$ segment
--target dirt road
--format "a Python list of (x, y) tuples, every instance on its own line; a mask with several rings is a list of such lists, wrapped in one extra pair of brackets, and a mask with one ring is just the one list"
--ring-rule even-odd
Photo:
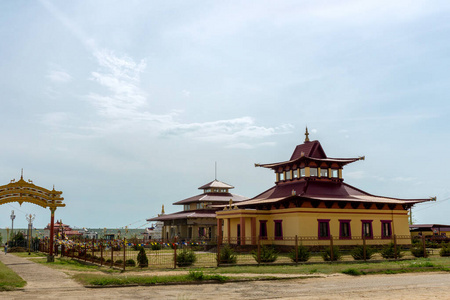
[[(448, 287), (450, 283), (450, 273), (416, 273), (393, 275), (371, 275), (355, 277), (341, 274), (331, 275), (321, 278), (297, 279), (217, 284), (183, 285), (139, 287), (105, 288), (85, 288), (68, 279), (66, 275), (61, 273), (59, 275), (53, 272), (60, 272), (43, 266), (33, 266), (33, 263), (27, 265), (19, 260), (10, 261), (10, 267), (17, 270), (21, 267), (26, 267), (28, 285), (22, 290), (10, 292), (0, 292), (0, 299), (225, 299), (229, 300), (236, 299), (358, 299), (362, 298), (371, 299), (450, 299), (450, 293)], [(35, 272), (48, 272), (49, 276), (32, 276), (31, 268), (36, 268)]]

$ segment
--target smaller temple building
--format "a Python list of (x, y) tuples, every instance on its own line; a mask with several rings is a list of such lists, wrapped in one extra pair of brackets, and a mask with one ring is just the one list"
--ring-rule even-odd
[[(63, 235), (68, 238), (75, 237), (79, 237), (83, 236), (83, 232), (81, 232), (77, 230), (72, 229), (69, 225), (65, 224), (62, 223), (62, 220), (54, 222), (54, 232), (56, 236), (62, 237)], [(44, 229), (44, 237), (49, 237), (50, 235), (50, 224), (48, 224)]]
[(204, 192), (200, 194), (174, 203), (174, 205), (183, 205), (183, 211), (170, 214), (165, 214), (163, 209), (162, 213), (157, 217), (146, 220), (149, 221), (160, 221), (165, 223), (162, 232), (162, 236), (165, 241), (173, 240), (175, 237), (180, 241), (199, 241), (203, 240), (206, 241), (217, 237), (217, 229), (216, 212), (219, 208), (215, 206), (220, 206), (230, 202), (238, 203), (247, 199), (246, 197), (230, 193), (229, 190), (235, 188), (230, 185), (216, 179), (198, 188)]
[(388, 243), (398, 238), (397, 243), (406, 244), (411, 243), (409, 230), (408, 210), (415, 204), (431, 200), (432, 199), (402, 199), (372, 195), (344, 182), (343, 168), (348, 164), (362, 160), (365, 157), (343, 158), (331, 158), (326, 155), (319, 141), (309, 141), (309, 134), (306, 128), (304, 144), (297, 145), (288, 161), (254, 165), (272, 170), (275, 174), (275, 185), (251, 199), (237, 203), (231, 203), (222, 210), (217, 212), (219, 232), (223, 232), (224, 243), (254, 244), (259, 240), (265, 240), (269, 243), (287, 245), (298, 239), (305, 245), (328, 245), (332, 239), (336, 245), (350, 245), (361, 244), (366, 241), (370, 244), (381, 244)]

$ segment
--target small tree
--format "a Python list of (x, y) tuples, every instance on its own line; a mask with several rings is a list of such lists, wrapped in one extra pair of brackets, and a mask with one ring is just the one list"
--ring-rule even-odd
[[(359, 245), (352, 249), (351, 254), (354, 260), (363, 260), (364, 258), (364, 247), (360, 245)], [(366, 247), (366, 259), (368, 260), (372, 258), (373, 254), (377, 253), (375, 252), (377, 251), (370, 247)]]
[(410, 250), (413, 255), (413, 256), (418, 257), (428, 257), (428, 253), (426, 250), (424, 254), (423, 244), (420, 242), (412, 245)]
[(176, 264), (180, 267), (189, 266), (193, 264), (197, 259), (196, 255), (195, 254), (192, 250), (184, 249), (182, 249), (184, 250), (177, 254), (176, 260)]
[(342, 255), (341, 254), (338, 246), (333, 246), (333, 260), (331, 257), (331, 247), (327, 247), (324, 253), (322, 253), (322, 257), (324, 261), (335, 261), (340, 260)]
[[(274, 247), (268, 246), (262, 246), (260, 249), (260, 262), (275, 262), (278, 257), (278, 253), (275, 249)], [(252, 251), (252, 255), (257, 262), (258, 260), (258, 252), (256, 251)]]
[(383, 258), (387, 259), (391, 258), (395, 258), (395, 257), (399, 258), (403, 257), (403, 253), (401, 251), (401, 247), (397, 246), (396, 248), (394, 244), (395, 243), (390, 243), (381, 250), (381, 254)]
[(148, 258), (143, 247), (141, 247), (137, 256), (138, 266), (141, 268), (148, 267)]
[(235, 264), (237, 260), (237, 257), (235, 253), (232, 248), (228, 245), (226, 245), (220, 249), (219, 262), (220, 263), (231, 264)]
[(311, 254), (308, 248), (302, 245), (301, 245), (297, 247), (297, 253), (296, 255), (296, 250), (294, 249), (289, 253), (289, 257), (294, 263), (296, 260), (297, 257), (298, 259), (298, 261), (304, 262), (308, 261), (311, 256)]
[(442, 244), (442, 247), (440, 251), (440, 255), (441, 257), (445, 257), (450, 256), (450, 243), (446, 243), (448, 244)]

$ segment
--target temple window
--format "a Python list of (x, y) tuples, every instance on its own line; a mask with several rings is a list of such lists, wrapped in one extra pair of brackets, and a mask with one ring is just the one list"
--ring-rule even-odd
[(261, 239), (267, 239), (267, 220), (261, 220), (259, 221), (260, 223), (260, 234), (259, 234)]
[(310, 170), (310, 176), (313, 177), (317, 177), (318, 175), (318, 169), (316, 168), (311, 167)]
[(284, 172), (280, 172), (279, 175), (279, 181), (284, 181), (285, 179), (285, 173)]
[(372, 239), (373, 238), (372, 221), (373, 220), (362, 220), (362, 236), (366, 238)]
[(197, 209), (200, 209), (204, 208), (204, 203), (197, 203), (196, 206)]
[(286, 180), (291, 180), (292, 179), (291, 175), (291, 171), (287, 171), (285, 172), (286, 176)]
[(391, 220), (381, 220), (381, 226), (382, 238), (391, 238), (392, 234)]
[(330, 219), (319, 219), (318, 222), (318, 238), (321, 239), (329, 239), (330, 237), (330, 227), (329, 225)]
[(295, 169), (297, 170), (293, 170), (293, 177), (294, 179), (299, 177), (299, 169)]
[(206, 189), (205, 188), (204, 193), (209, 193), (213, 190), (209, 189)]
[(305, 177), (305, 170), (306, 169), (302, 168), (300, 170), (300, 177)]
[(190, 204), (184, 204), (184, 211), (189, 211), (190, 209)]
[(351, 232), (350, 221), (352, 220), (339, 220), (340, 224), (340, 234), (339, 238), (342, 239), (351, 239)]
[(331, 172), (331, 177), (334, 178), (338, 178), (338, 169), (332, 169)]
[(275, 226), (274, 230), (275, 234), (275, 239), (279, 240), (282, 239), (283, 239), (282, 221), (283, 220), (274, 220), (274, 224)]
[(322, 169), (321, 167), (320, 172), (320, 176), (323, 177), (328, 177), (328, 169)]

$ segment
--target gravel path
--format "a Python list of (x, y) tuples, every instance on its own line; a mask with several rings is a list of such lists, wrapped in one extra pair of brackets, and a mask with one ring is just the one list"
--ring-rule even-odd
[(9, 254), (5, 256), (0, 254), (0, 260), (29, 282), (25, 289), (11, 292), (0, 292), (0, 299), (126, 299), (225, 299), (229, 300), (238, 299), (368, 299), (405, 299), (409, 300), (422, 299), (450, 299), (448, 288), (450, 273), (417, 273), (390, 275), (371, 275), (355, 277), (341, 274), (325, 275), (321, 278), (292, 279), (286, 280), (245, 282), (217, 284), (180, 285), (137, 287), (107, 288), (85, 288), (69, 279), (66, 274), (15, 256)]
[(62, 272), (48, 267), (44, 265), (33, 262), (31, 260), (11, 254), (4, 255), (6, 254), (0, 253), (0, 261), (15, 272), (26, 281), (25, 291), (32, 291), (50, 289), (81, 289), (83, 286), (72, 280), (69, 276)]

